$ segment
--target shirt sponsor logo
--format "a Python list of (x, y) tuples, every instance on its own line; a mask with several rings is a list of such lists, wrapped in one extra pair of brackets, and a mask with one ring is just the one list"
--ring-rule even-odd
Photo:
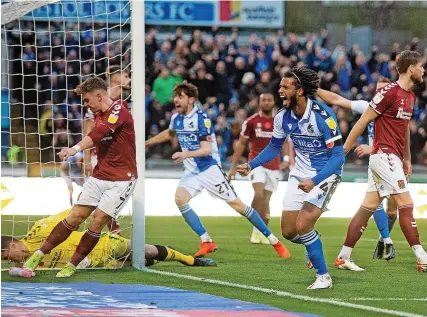
[(403, 107), (399, 107), (398, 110), (396, 117), (397, 118), (408, 120), (410, 120), (412, 116), (412, 112), (408, 112), (404, 111), (404, 108)]
[(257, 128), (256, 127), (255, 132), (256, 137), (263, 138), (271, 138), (273, 136), (273, 132), (269, 131), (262, 131), (262, 129)]
[(188, 143), (197, 142), (198, 140), (198, 136), (195, 134), (178, 134), (178, 139), (180, 143)]

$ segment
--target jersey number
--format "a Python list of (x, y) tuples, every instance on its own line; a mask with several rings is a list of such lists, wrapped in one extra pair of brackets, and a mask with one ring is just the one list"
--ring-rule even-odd
[(225, 192), (223, 186), (224, 186), (227, 191), (230, 189), (228, 183), (225, 181), (219, 184), (215, 185), (216, 188), (217, 186), (219, 194), (223, 194)]

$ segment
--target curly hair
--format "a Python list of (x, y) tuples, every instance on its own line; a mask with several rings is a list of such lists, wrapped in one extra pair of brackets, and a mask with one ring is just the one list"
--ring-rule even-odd
[(320, 79), (316, 72), (306, 67), (293, 67), (292, 69), (287, 71), (284, 76), (286, 78), (293, 78), (297, 88), (302, 88), (304, 92), (303, 95), (307, 97), (314, 97), (319, 87)]
[(198, 98), (198, 88), (192, 84), (187, 82), (188, 81), (184, 81), (181, 83), (177, 83), (174, 88), (173, 91), (173, 95), (174, 97), (178, 95), (178, 96), (182, 94), (183, 93), (189, 97), (195, 97), (196, 101)]

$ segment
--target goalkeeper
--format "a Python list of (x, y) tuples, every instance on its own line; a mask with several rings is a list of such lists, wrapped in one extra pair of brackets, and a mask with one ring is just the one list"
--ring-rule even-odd
[[(25, 261), (30, 255), (40, 248), (53, 229), (57, 224), (68, 216), (70, 208), (55, 215), (44, 218), (36, 222), (23, 238), (19, 240), (10, 236), (1, 236), (1, 260), (8, 260), (21, 263)], [(119, 267), (130, 263), (131, 255), (131, 241), (119, 235), (103, 232), (99, 241), (91, 253), (79, 264), (79, 268), (97, 267), (112, 268)], [(189, 266), (216, 266), (216, 262), (210, 259), (202, 258), (195, 258), (189, 255), (185, 255), (177, 251), (167, 247), (159, 245), (152, 245), (146, 244), (145, 249), (146, 265), (149, 266), (161, 261), (176, 261)], [(69, 238), (45, 256), (39, 266), (42, 268), (61, 268), (70, 261), (84, 233), (84, 232), (73, 231)]]

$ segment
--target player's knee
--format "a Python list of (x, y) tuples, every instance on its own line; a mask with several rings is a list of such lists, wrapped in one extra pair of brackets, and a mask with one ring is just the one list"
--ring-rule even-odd
[(182, 206), (188, 203), (188, 199), (183, 195), (179, 193), (176, 193), (175, 196), (175, 202), (178, 207)]
[(396, 218), (397, 216), (397, 209), (389, 209), (391, 210), (387, 210), (387, 216), (390, 218)]
[(297, 236), (297, 232), (295, 228), (283, 228), (282, 226), (281, 231), (281, 233), (284, 238), (288, 240), (292, 240), (293, 239)]
[(102, 231), (102, 230), (108, 222), (111, 217), (106, 214), (99, 213), (95, 212), (92, 216), (90, 222), (90, 226), (91, 231), (98, 232)]
[(261, 193), (261, 191), (259, 192), (255, 191), (254, 196), (254, 201), (261, 202), (261, 204), (264, 200), (264, 194), (263, 190)]
[(148, 258), (153, 258), (157, 256), (158, 252), (156, 247), (152, 245), (145, 245), (145, 257)]
[(297, 234), (302, 235), (303, 235), (313, 230), (313, 224), (311, 223), (306, 219), (297, 219), (296, 224), (296, 228)]

